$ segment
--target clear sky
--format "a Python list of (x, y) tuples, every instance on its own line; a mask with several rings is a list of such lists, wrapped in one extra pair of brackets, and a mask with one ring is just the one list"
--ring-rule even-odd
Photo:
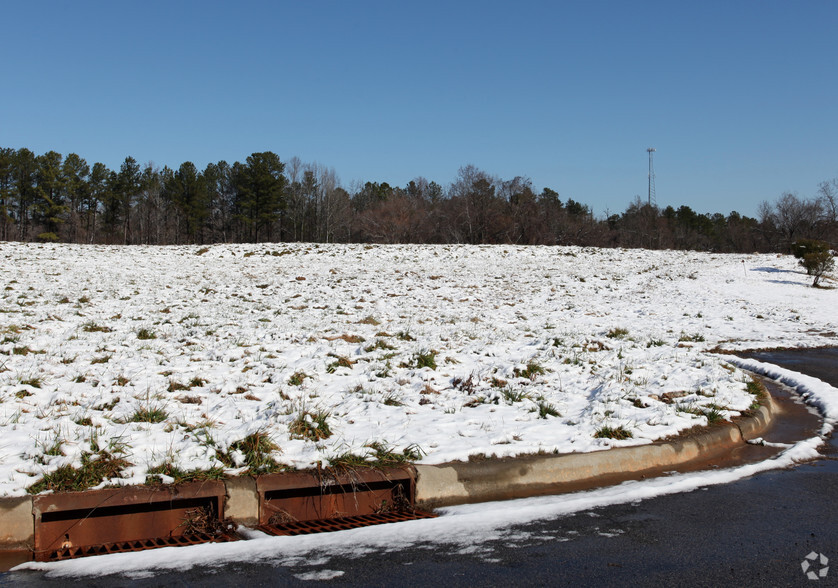
[(813, 197), (820, 182), (838, 176), (838, 3), (832, 1), (570, 2), (422, 1), (164, 2), (0, 0), (0, 146), (71, 153), (117, 168), (125, 156), (174, 168), (188, 159), (200, 167), (219, 160), (242, 161), (252, 152), (267, 150), (334, 168), (344, 186), (367, 179), (402, 186), (419, 175), (447, 186), (466, 163), (503, 178), (529, 176), (538, 192), (545, 186), (591, 206), (597, 214), (622, 212), (636, 195), (647, 196), (647, 147), (654, 147), (658, 205), (688, 205), (700, 212), (739, 212), (755, 216), (759, 201), (776, 199), (784, 190)]

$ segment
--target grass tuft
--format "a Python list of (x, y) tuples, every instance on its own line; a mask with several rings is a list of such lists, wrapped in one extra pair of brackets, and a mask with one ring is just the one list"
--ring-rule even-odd
[(413, 366), (419, 369), (427, 367), (432, 370), (435, 370), (437, 366), (436, 359), (436, 352), (432, 350), (417, 352), (413, 358)]
[(157, 339), (156, 334), (152, 331), (145, 328), (141, 328), (137, 333), (137, 338), (141, 340), (148, 340)]
[(161, 407), (145, 407), (136, 410), (134, 414), (130, 417), (129, 422), (159, 423), (165, 421), (168, 417), (166, 411)]
[(311, 377), (301, 371), (297, 371), (289, 377), (288, 384), (292, 386), (301, 386), (306, 378)]
[(26, 489), (31, 494), (37, 494), (47, 491), (61, 492), (82, 490), (99, 485), (104, 480), (119, 477), (125, 468), (132, 465), (118, 454), (111, 453), (107, 451), (101, 451), (97, 453), (83, 452), (81, 456), (81, 465), (78, 469), (66, 464), (53, 472), (44, 474), (40, 480)]
[(257, 431), (230, 445), (227, 453), (216, 451), (217, 458), (228, 467), (238, 467), (231, 456), (231, 452), (236, 451), (241, 452), (244, 457), (244, 464), (250, 473), (271, 473), (281, 471), (288, 468), (277, 463), (271, 455), (272, 452), (279, 452), (280, 448), (276, 445), (265, 431)]
[(615, 327), (610, 330), (606, 333), (606, 337), (610, 338), (619, 339), (624, 339), (629, 333), (628, 329), (620, 327)]
[(609, 438), (619, 440), (625, 440), (633, 437), (632, 433), (621, 425), (615, 428), (609, 426), (605, 426), (598, 428), (594, 434), (594, 438)]
[(328, 421), (331, 413), (324, 410), (314, 410), (315, 411), (302, 410), (292, 422), (288, 428), (292, 438), (304, 439), (315, 441), (329, 438), (332, 434)]
[(514, 368), (513, 371), (514, 376), (518, 378), (526, 378), (532, 381), (539, 375), (543, 375), (547, 372), (541, 365), (534, 361), (530, 361), (524, 369)]
[(178, 484), (196, 481), (219, 480), (224, 478), (224, 468), (218, 466), (207, 469), (192, 469), (184, 470), (169, 462), (148, 468), (145, 484), (152, 485), (162, 484), (163, 481), (161, 476), (167, 476), (174, 479), (174, 484)]

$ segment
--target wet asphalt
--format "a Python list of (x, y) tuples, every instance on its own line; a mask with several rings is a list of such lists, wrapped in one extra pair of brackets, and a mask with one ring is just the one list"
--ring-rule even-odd
[[(328, 570), (343, 572), (328, 583), (353, 586), (625, 586), (838, 586), (838, 444), (833, 437), (824, 447), (820, 459), (785, 470), (765, 472), (737, 482), (643, 501), (611, 506), (515, 527), (517, 539), (482, 543), (475, 554), (452, 553), (449, 546), (423, 545), (395, 553), (383, 553), (356, 559), (333, 557), (325, 565), (288, 567), (242, 563), (136, 579), (119, 576), (85, 578), (81, 581), (88, 586), (260, 586), (311, 585), (314, 581), (301, 579), (307, 573)], [(838, 388), (838, 349), (749, 354), (756, 358), (820, 378)], [(808, 580), (800, 565), (811, 551), (827, 556), (832, 569), (820, 580)], [(14, 572), (0, 575), (0, 585), (35, 586), (50, 581), (40, 573)], [(794, 432), (782, 428), (766, 439), (785, 441)]]

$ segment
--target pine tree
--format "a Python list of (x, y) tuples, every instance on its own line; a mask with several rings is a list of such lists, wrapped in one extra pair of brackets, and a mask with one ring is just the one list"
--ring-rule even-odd
[(248, 241), (257, 242), (262, 238), (269, 237), (273, 223), (279, 218), (280, 211), (285, 207), (285, 178), (283, 174), (284, 166), (277, 155), (271, 152), (252, 153), (247, 159), (245, 165), (237, 165), (236, 170), (237, 206), (237, 217), (247, 229)]

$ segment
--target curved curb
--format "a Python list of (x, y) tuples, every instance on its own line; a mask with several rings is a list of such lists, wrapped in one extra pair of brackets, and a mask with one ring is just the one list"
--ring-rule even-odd
[[(777, 408), (768, 392), (764, 401), (755, 414), (693, 436), (645, 445), (611, 449), (597, 452), (543, 456), (539, 455), (435, 465), (414, 465), (418, 475), (416, 483), (416, 505), (425, 509), (458, 504), (559, 493), (595, 487), (664, 472), (672, 467), (717, 456), (758, 436), (773, 420)], [(35, 542), (35, 496), (0, 498), (0, 561), (4, 552), (31, 552)], [(255, 480), (244, 477), (223, 480), (225, 496), (224, 517), (244, 525), (252, 525), (259, 520), (259, 499)]]
[(416, 501), (418, 507), (426, 509), (475, 502), (481, 502), (559, 493), (581, 490), (662, 473), (674, 467), (716, 457), (759, 436), (773, 421), (777, 408), (770, 394), (766, 392), (764, 401), (752, 416), (742, 418), (733, 423), (727, 423), (697, 435), (671, 441), (661, 441), (646, 445), (610, 449), (597, 452), (496, 459), (473, 462), (455, 462), (438, 465), (415, 465), (418, 473)]

